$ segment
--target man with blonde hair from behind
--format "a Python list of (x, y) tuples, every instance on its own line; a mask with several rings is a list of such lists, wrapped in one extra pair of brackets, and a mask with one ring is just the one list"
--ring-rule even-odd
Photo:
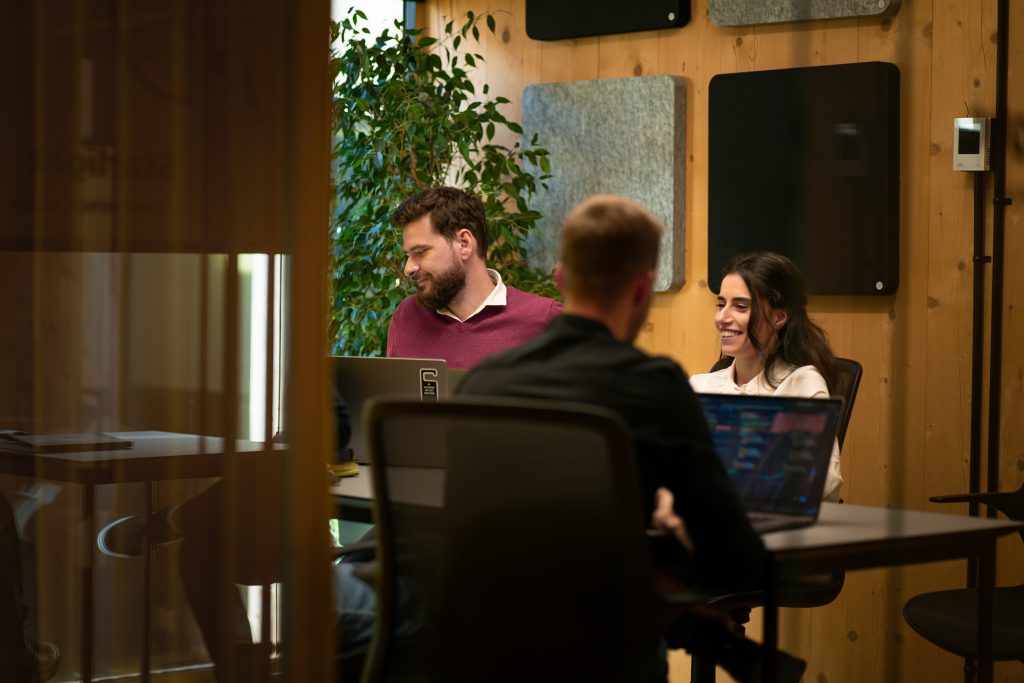
[[(646, 520), (680, 540), (664, 558), (680, 570), (679, 579), (726, 592), (752, 589), (761, 580), (765, 559), (763, 545), (750, 526), (712, 444), (703, 413), (682, 368), (669, 358), (650, 356), (633, 345), (648, 315), (663, 227), (637, 202), (608, 194), (588, 198), (569, 213), (561, 230), (556, 278), (564, 299), (564, 311), (538, 336), (513, 349), (484, 360), (464, 378), (457, 393), (573, 401), (605, 407), (617, 413), (630, 428), (640, 477)], [(759, 647), (728, 632), (720, 622), (702, 619), (688, 625), (681, 645), (702, 657), (722, 664), (738, 681), (760, 681)], [(803, 663), (793, 659), (799, 673), (778, 679), (798, 681)], [(668, 671), (663, 657), (657, 679), (664, 681)]]

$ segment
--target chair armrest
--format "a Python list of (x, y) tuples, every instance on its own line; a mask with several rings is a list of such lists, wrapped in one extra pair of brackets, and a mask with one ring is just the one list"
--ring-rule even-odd
[(703, 590), (698, 588), (688, 587), (689, 588), (674, 589), (668, 592), (660, 592), (660, 599), (669, 605), (676, 607), (692, 607), (708, 605), (715, 596), (715, 592), (708, 590)]
[(947, 495), (931, 497), (929, 501), (937, 503), (962, 502), (973, 502), (994, 507), (1010, 519), (1024, 519), (1024, 486), (1021, 490), (1006, 492), (985, 492)]
[(944, 503), (973, 502), (981, 504), (998, 506), (1000, 499), (1008, 497), (1013, 494), (1001, 493), (979, 492), (981, 493), (971, 493), (943, 495), (930, 497), (929, 501), (935, 503)]
[(961, 494), (949, 494), (929, 497), (930, 502), (938, 503), (961, 502), (986, 502), (989, 497), (993, 495), (989, 493), (965, 493)]
[(684, 624), (691, 623), (693, 619), (699, 620), (708, 619), (725, 622), (729, 619), (727, 612), (709, 604), (714, 595), (712, 591), (680, 586), (671, 579), (666, 581), (656, 573), (657, 598), (659, 605), (655, 612), (654, 626), (658, 633), (667, 634)]

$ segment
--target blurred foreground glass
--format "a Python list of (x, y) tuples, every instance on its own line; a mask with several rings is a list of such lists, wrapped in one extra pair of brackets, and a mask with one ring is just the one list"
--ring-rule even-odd
[[(328, 2), (315, 17), (283, 0), (248, 2), (218, 0), (99, 2), (40, 1), (13, 4), (0, 30), (0, 54), (12, 69), (0, 114), (0, 142), (7, 158), (0, 166), (0, 299), (5, 319), (0, 344), (0, 512), (0, 681), (19, 681), (35, 674), (52, 680), (147, 679), (161, 672), (189, 672), (187, 680), (213, 680), (212, 652), (217, 651), (217, 680), (261, 680), (284, 667), (281, 640), (303, 638), (303, 622), (284, 627), (278, 617), (289, 594), (285, 578), (310, 563), (301, 544), (287, 543), (294, 518), (289, 484), (304, 465), (322, 467), (323, 452), (291, 453), (289, 394), (296, 390), (292, 339), (317, 349), (324, 334), (313, 324), (301, 329), (294, 322), (317, 317), (290, 309), (299, 230), (326, 236), (327, 127), (318, 121), (299, 123), (308, 92), (326, 86), (326, 72), (299, 72), (311, 53), (326, 63)], [(302, 223), (298, 189), (323, 176), (322, 223)], [(325, 163), (319, 169), (300, 162), (307, 140), (323, 139)], [(22, 435), (57, 437), (62, 443), (44, 447), (25, 444)], [(321, 392), (312, 392), (308, 405), (322, 404)], [(98, 434), (122, 440), (100, 446)], [(300, 306), (323, 307), (321, 296)], [(198, 604), (209, 608), (205, 625)]]

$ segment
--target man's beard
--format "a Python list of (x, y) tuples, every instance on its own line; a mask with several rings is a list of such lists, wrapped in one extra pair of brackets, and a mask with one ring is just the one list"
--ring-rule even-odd
[(429, 275), (424, 279), (429, 279), (432, 286), (428, 289), (418, 288), (415, 295), (418, 304), (424, 309), (433, 311), (447, 308), (450, 303), (463, 288), (465, 284), (465, 271), (454, 265), (438, 275)]

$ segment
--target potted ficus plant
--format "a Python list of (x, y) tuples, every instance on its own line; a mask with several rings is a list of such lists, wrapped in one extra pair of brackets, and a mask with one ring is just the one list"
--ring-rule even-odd
[(335, 202), (331, 224), (331, 271), (332, 305), (330, 324), (332, 352), (341, 355), (383, 355), (389, 318), (400, 300), (413, 290), (402, 274), (401, 232), (390, 224), (389, 216), (406, 197), (429, 187), (447, 184), (475, 193), (484, 201), (490, 234), (488, 264), (500, 272), (507, 284), (548, 296), (557, 294), (550, 275), (529, 266), (523, 244), (540, 215), (529, 208), (530, 198), (549, 176), (548, 154), (535, 139), (505, 145), (500, 141), (518, 137), (523, 129), (500, 111), (509, 100), (492, 94), (488, 85), (476, 86), (469, 76), (484, 57), (467, 49), (478, 43), (481, 29), (495, 32), (494, 16), (469, 13), (460, 27), (448, 21), (441, 36), (433, 37), (398, 24), (372, 37), (362, 12), (354, 10), (333, 28), (344, 49), (331, 55), (334, 83), (334, 162)]

